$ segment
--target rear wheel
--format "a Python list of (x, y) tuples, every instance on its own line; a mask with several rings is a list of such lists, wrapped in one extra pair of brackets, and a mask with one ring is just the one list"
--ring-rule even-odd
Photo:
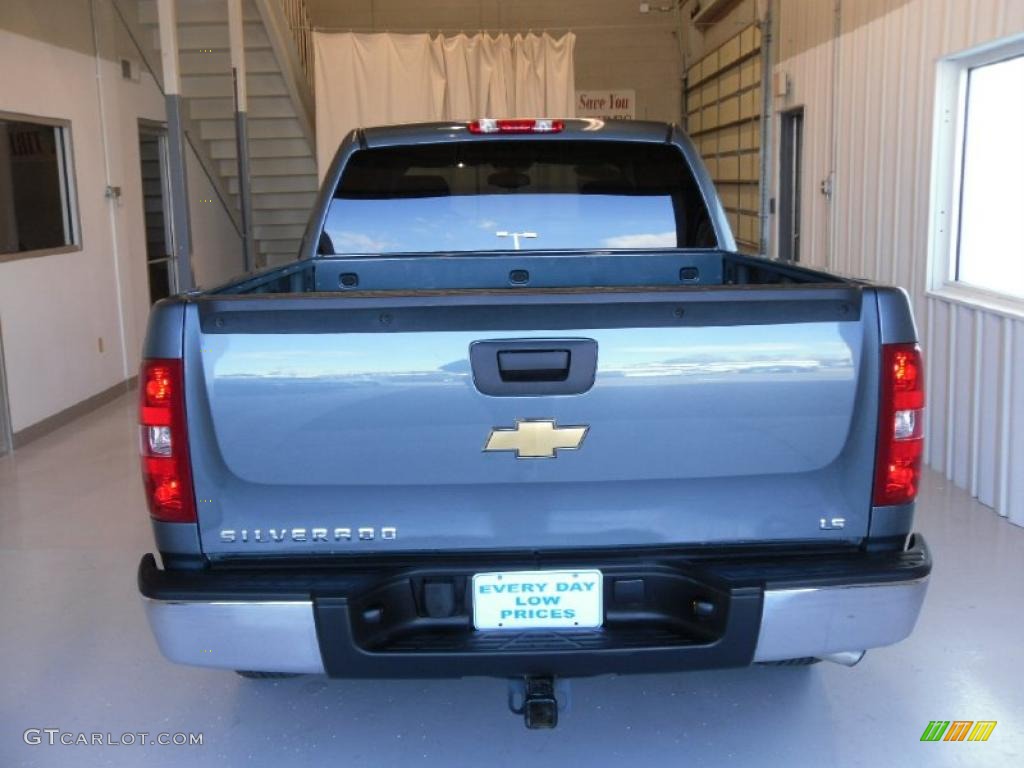
[(245, 678), (252, 679), (284, 679), (302, 676), (298, 673), (270, 672), (246, 670), (236, 670), (237, 674)]

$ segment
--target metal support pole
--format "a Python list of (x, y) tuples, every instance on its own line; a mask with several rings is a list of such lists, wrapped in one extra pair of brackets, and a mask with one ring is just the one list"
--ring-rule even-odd
[(157, 0), (159, 31), (167, 120), (168, 154), (168, 185), (170, 189), (170, 211), (177, 283), (179, 291), (194, 290), (195, 282), (191, 261), (192, 255), (188, 190), (186, 170), (186, 141), (182, 121), (182, 102), (180, 92), (180, 70), (178, 49), (176, 12), (174, 0)]
[(771, 228), (770, 201), (773, 195), (772, 185), (774, 124), (773, 81), (774, 50), (776, 33), (775, 15), (772, 0), (767, 0), (764, 13), (760, 21), (761, 37), (761, 104), (760, 139), (759, 242), (759, 255), (768, 256), (771, 249)]
[(256, 259), (255, 244), (253, 234), (251, 189), (247, 127), (247, 89), (242, 0), (227, 0), (231, 63), (233, 78), (237, 159), (238, 165), (239, 197), (243, 237), (244, 268), (247, 273), (254, 270)]
[(0, 326), (0, 457), (13, 449), (13, 428), (11, 423), (9, 407), (9, 399), (6, 386), (2, 326)]

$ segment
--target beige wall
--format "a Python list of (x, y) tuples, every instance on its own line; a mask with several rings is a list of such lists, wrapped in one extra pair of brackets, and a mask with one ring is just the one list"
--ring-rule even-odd
[(828, 40), (833, 36), (835, 25), (835, 3), (831, 0), (776, 0), (774, 7), (775, 23), (775, 32), (777, 37), (776, 60), (782, 61)]
[[(777, 60), (782, 61), (828, 41), (835, 33), (837, 23), (841, 34), (847, 34), (906, 4), (909, 0), (822, 0), (774, 0), (778, 39)], [(960, 0), (966, 4), (970, 0)]]
[[(635, 89), (637, 96), (637, 118), (678, 122), (680, 111), (681, 56), (676, 31), (677, 17), (675, 13), (639, 13), (639, 1), (627, 0), (517, 0), (511, 3), (500, 0), (354, 0), (343, 3), (332, 0), (308, 0), (312, 24), (317, 27), (348, 29), (357, 31), (419, 32), (498, 31), (519, 32), (548, 30), (557, 33), (570, 29), (576, 33), (576, 89)], [(670, 4), (654, 2), (653, 6)]]
[(0, 5), (0, 29), (23, 36), (46, 42), (57, 47), (92, 55), (95, 50), (89, 0), (1, 0)]
[[(73, 252), (0, 261), (0, 314), (12, 426), (15, 433), (78, 403), (134, 375), (137, 370), (149, 307), (138, 138), (138, 119), (165, 120), (164, 96), (147, 73), (137, 82), (123, 80), (116, 58), (125, 43), (109, 0), (95, 0), (100, 56), (95, 55), (90, 0), (0, 0), (0, 70), (6, 74), (0, 86), (0, 111), (60, 119), (70, 123), (74, 179), (81, 233), (81, 248)], [(212, 284), (242, 270), (240, 242), (224, 210), (198, 201), (213, 196), (197, 162), (190, 156), (189, 175), (195, 271), (200, 282)], [(107, 184), (121, 187), (122, 195), (116, 202), (104, 196)]]

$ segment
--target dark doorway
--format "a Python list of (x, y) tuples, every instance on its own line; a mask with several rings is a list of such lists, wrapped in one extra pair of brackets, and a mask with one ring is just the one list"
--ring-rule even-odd
[(167, 174), (167, 144), (166, 129), (162, 126), (140, 122), (139, 141), (146, 241), (146, 256), (150, 302), (154, 303), (177, 292), (177, 284), (173, 254)]
[(779, 245), (778, 254), (780, 259), (795, 263), (800, 262), (801, 212), (802, 147), (803, 143), (803, 108), (781, 113), (780, 148), (780, 173), (779, 224)]

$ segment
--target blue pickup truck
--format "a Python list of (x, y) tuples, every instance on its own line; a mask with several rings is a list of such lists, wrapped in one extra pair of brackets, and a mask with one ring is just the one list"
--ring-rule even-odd
[(555, 724), (554, 677), (832, 660), (852, 665), (870, 648), (896, 643), (912, 632), (925, 594), (932, 561), (922, 537), (911, 532), (922, 448), (923, 370), (911, 310), (904, 292), (737, 253), (726, 217), (699, 156), (683, 132), (666, 124), (566, 119), (453, 122), (363, 129), (348, 135), (326, 175), (297, 259), (218, 288), (163, 300), (152, 309), (140, 379), (142, 468), (159, 557), (144, 555), (137, 580), (161, 652), (173, 662), (237, 670), (252, 677), (314, 672), (334, 677), (501, 676), (523, 681), (522, 710), (533, 727)]

